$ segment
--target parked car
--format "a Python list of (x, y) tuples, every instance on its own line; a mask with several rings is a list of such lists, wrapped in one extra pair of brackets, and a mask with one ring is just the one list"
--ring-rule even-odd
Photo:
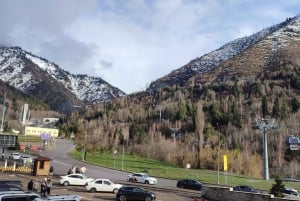
[(287, 187), (285, 187), (284, 192), (283, 190), (282, 195), (285, 197), (283, 198), (290, 199), (296, 199), (300, 200), (300, 193), (295, 189)]
[(9, 184), (0, 184), (0, 192), (7, 191), (23, 191), (23, 190), (19, 185)]
[(190, 198), (183, 200), (186, 201), (209, 201), (205, 199), (200, 197), (193, 197), (195, 198)]
[(17, 152), (14, 152), (9, 155), (9, 159), (15, 160), (19, 160), (21, 156), (21, 154)]
[(180, 188), (195, 190), (201, 190), (202, 186), (202, 183), (196, 180), (190, 179), (181, 179), (183, 180), (178, 180), (177, 183), (177, 187)]
[(250, 186), (242, 185), (238, 186), (233, 187), (233, 190), (236, 191), (250, 192), (254, 193), (258, 193), (259, 191), (256, 189)]
[(32, 164), (33, 162), (33, 158), (31, 156), (25, 155), (21, 155), (19, 160), (24, 164)]
[(4, 180), (6, 179), (2, 180), (4, 179), (0, 180), (0, 185), (12, 185), (16, 186), (21, 189), (23, 188), (22, 183), (20, 180)]
[(33, 199), (38, 198), (42, 197), (37, 193), (33, 192), (15, 191), (3, 191), (1, 192), (0, 193), (0, 201), (17, 200), (35, 200)]
[(148, 174), (144, 173), (135, 173), (133, 174), (129, 174), (127, 177), (127, 181), (131, 182), (135, 182), (149, 184), (157, 184), (157, 179), (153, 177), (150, 177)]
[(90, 182), (94, 180), (93, 178), (90, 178), (82, 174), (68, 174), (70, 175), (60, 176), (60, 184), (67, 186), (70, 185), (80, 185), (84, 186), (88, 184)]
[(148, 191), (142, 188), (134, 186), (124, 186), (119, 189), (117, 194), (116, 195), (116, 199), (122, 201), (130, 200), (141, 201), (151, 201), (156, 200), (156, 194), (150, 191)]
[(81, 199), (81, 197), (77, 195), (48, 195), (47, 197), (43, 198), (36, 198), (32, 201), (46, 201), (44, 200), (51, 201), (63, 201), (61, 200), (66, 201), (80, 201)]
[(118, 191), (122, 186), (121, 184), (116, 184), (111, 181), (108, 179), (96, 179), (90, 182), (86, 185), (86, 190), (92, 192), (110, 192), (117, 193)]

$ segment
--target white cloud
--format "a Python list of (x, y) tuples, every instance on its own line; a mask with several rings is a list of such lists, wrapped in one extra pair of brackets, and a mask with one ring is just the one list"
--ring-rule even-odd
[(79, 0), (26, 0), (2, 0), (0, 10), (0, 20), (2, 31), (0, 35), (0, 44), (15, 46), (17, 45), (28, 51), (53, 61), (69, 72), (76, 74), (86, 74), (94, 76), (99, 76), (111, 84), (128, 93), (144, 90), (146, 85), (187, 63), (191, 60), (217, 48), (233, 39), (254, 33), (266, 27), (281, 22), (286, 18), (295, 16), (300, 5), (299, 1), (272, 1), (244, 0), (246, 1), (230, 0), (226, 1), (220, 0), (213, 1), (207, 0), (98, 0), (83, 1)]

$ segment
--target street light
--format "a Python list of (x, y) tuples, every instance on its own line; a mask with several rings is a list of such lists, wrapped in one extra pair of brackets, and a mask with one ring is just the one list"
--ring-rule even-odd
[(220, 184), (220, 128), (217, 122), (218, 132), (218, 151), (217, 155), (218, 165), (217, 169), (218, 173), (218, 179), (217, 184)]
[(263, 130), (263, 150), (264, 148), (263, 157), (263, 165), (264, 167), (263, 172), (264, 180), (269, 180), (269, 176), (268, 159), (268, 155), (267, 138), (267, 130), (272, 129), (276, 129), (277, 127), (277, 126), (274, 119), (267, 119), (261, 118), (263, 119), (257, 119), (256, 121), (255, 128), (258, 129)]

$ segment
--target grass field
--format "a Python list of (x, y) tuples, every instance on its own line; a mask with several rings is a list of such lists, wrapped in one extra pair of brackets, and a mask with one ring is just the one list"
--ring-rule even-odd
[[(266, 180), (261, 179), (263, 178), (253, 178), (242, 175), (233, 174), (229, 173), (227, 175), (222, 171), (218, 172), (209, 170), (201, 169), (193, 169), (179, 168), (166, 163), (160, 162), (160, 161), (143, 158), (135, 155), (127, 155), (117, 154), (115, 158), (111, 152), (105, 152), (91, 153), (87, 152), (86, 157), (86, 162), (104, 167), (120, 170), (128, 172), (145, 172), (152, 176), (174, 179), (190, 178), (198, 180), (204, 183), (213, 184), (218, 184), (218, 180), (220, 185), (232, 186), (239, 185), (248, 185), (257, 188), (257, 189), (269, 191), (275, 182), (274, 179)], [(300, 189), (300, 183), (294, 182), (283, 182), (284, 186), (292, 187), (296, 189)], [(82, 152), (73, 151), (72, 155), (82, 161), (83, 156)]]

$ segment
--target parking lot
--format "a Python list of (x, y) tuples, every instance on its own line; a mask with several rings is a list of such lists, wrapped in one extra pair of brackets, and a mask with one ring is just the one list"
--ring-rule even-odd
[[(82, 200), (85, 201), (91, 200), (96, 201), (111, 201), (116, 200), (115, 198), (115, 194), (111, 193), (94, 193), (86, 192), (84, 187), (80, 186), (65, 186), (59, 185), (59, 177), (55, 176), (52, 177), (53, 184), (51, 192), (51, 195), (77, 195), (81, 196)], [(26, 190), (27, 186), (27, 184), (31, 179), (41, 181), (45, 178), (40, 176), (39, 177), (30, 175), (31, 174), (18, 174), (0, 173), (1, 175), (1, 179), (18, 180), (22, 181), (23, 189)], [(170, 192), (166, 192), (154, 191), (155, 192), (157, 197), (157, 201), (182, 201), (186, 199), (186, 197), (178, 195), (175, 194)]]

